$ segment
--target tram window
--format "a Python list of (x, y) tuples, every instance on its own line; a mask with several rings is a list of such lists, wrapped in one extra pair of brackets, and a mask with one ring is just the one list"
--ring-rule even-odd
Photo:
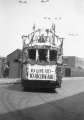
[(56, 61), (57, 57), (57, 51), (55, 50), (50, 50), (50, 61)]
[(47, 59), (47, 49), (40, 49), (38, 50), (39, 56), (39, 61), (45, 61), (46, 63)]
[(36, 49), (29, 49), (28, 52), (29, 58), (33, 60), (37, 59), (36, 58)]

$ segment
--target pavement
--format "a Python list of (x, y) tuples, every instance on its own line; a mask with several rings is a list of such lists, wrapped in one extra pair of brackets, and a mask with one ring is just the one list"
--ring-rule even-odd
[(20, 82), (20, 78), (0, 78), (0, 84), (8, 84), (19, 83)]

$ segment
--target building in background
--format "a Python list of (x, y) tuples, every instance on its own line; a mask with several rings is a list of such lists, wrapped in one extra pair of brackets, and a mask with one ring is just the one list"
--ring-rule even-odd
[(5, 66), (6, 68), (7, 62), (7, 58), (5, 57), (0, 57), (0, 78), (3, 78), (4, 76)]
[(2, 57), (0, 57), (0, 78), (4, 77), (3, 76), (2, 71)]
[(7, 60), (9, 65), (9, 78), (20, 78), (21, 76), (21, 63), (17, 61), (21, 58), (22, 53), (20, 49), (18, 49), (12, 52), (12, 53), (7, 56)]
[(75, 68), (79, 68), (84, 69), (84, 59), (82, 58), (77, 57), (73, 56), (64, 56), (64, 64), (66, 64), (70, 66), (71, 67)]
[(74, 56), (64, 56), (63, 60), (64, 58), (63, 62), (64, 60), (64, 76), (68, 77), (72, 76), (70, 77), (84, 77), (84, 59), (82, 58), (81, 58)]

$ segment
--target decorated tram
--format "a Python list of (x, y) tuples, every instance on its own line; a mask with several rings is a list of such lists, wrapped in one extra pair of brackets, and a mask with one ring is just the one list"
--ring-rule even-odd
[(55, 89), (57, 87), (61, 87), (63, 72), (63, 39), (56, 35), (55, 30), (55, 25), (53, 25), (48, 29), (36, 29), (34, 25), (33, 30), (33, 32), (27, 35), (23, 35), (22, 37), (23, 41), (22, 60), (22, 69), (21, 82), (24, 89), (31, 89), (29, 88), (36, 89)]

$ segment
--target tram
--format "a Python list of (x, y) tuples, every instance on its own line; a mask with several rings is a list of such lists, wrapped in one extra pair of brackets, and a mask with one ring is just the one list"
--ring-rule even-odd
[(21, 82), (24, 89), (55, 89), (57, 87), (61, 87), (63, 72), (62, 73), (63, 63), (63, 39), (56, 35), (55, 30), (56, 29), (51, 26), (51, 27), (52, 28), (43, 30), (41, 29), (37, 29), (37, 30), (34, 28), (32, 33), (31, 33), (27, 35), (23, 35), (22, 37), (23, 41), (22, 58), (22, 69)]

